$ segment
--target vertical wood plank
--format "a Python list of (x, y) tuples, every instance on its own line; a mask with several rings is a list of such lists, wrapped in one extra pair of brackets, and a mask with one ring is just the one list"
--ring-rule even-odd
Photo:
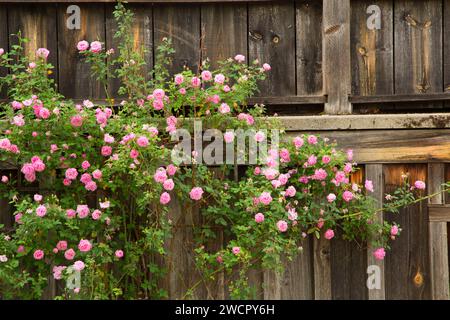
[(81, 28), (71, 30), (67, 28), (66, 21), (69, 15), (66, 11), (68, 5), (58, 5), (58, 38), (59, 52), (58, 50), (60, 72), (59, 77), (59, 90), (65, 97), (82, 99), (93, 98), (102, 98), (106, 95), (103, 86), (91, 76), (90, 66), (85, 62), (83, 57), (79, 53), (76, 47), (78, 41), (85, 40), (89, 42), (97, 41), (105, 42), (105, 11), (104, 4), (78, 4), (81, 10)]
[(330, 247), (330, 240), (328, 240), (322, 235), (320, 239), (314, 238), (314, 295), (316, 300), (331, 300), (332, 296), (331, 277)]
[[(153, 66), (153, 30), (152, 26), (153, 22), (153, 16), (152, 5), (149, 3), (142, 4), (131, 3), (126, 4), (126, 8), (131, 9), (134, 14), (134, 22), (131, 30), (134, 40), (134, 50), (146, 49), (145, 53), (143, 53), (146, 64), (143, 68), (143, 71), (146, 75), (146, 79), (150, 80), (150, 72)], [(114, 48), (115, 52), (112, 56), (113, 59), (117, 57), (118, 53), (117, 47), (119, 39), (113, 38), (117, 30), (117, 24), (113, 15), (115, 5), (107, 4), (105, 9), (106, 13), (106, 42), (107, 48)], [(120, 80), (116, 77), (114, 78), (108, 79), (108, 89), (110, 97), (119, 97), (117, 92), (120, 87)]]
[[(443, 44), (444, 50), (443, 49), (444, 80), (444, 84), (443, 82), (445, 92), (450, 92), (450, 0), (443, 0), (444, 11), (443, 12), (443, 19), (444, 19), (443, 23), (444, 27), (443, 32)], [(450, 102), (445, 102), (445, 107), (450, 107)]]
[[(58, 52), (57, 33), (54, 31), (57, 29), (56, 4), (23, 4), (17, 5), (16, 4), (8, 6), (8, 26), (9, 34), (17, 34), (20, 29), (22, 36), (30, 40), (24, 46), (25, 52), (33, 61), (36, 57), (35, 53), (37, 49), (42, 47), (47, 48), (50, 52), (48, 60), (55, 68), (51, 77), (58, 80)], [(17, 38), (10, 36), (10, 46), (17, 43)]]
[(201, 7), (201, 23), (203, 55), (201, 59), (209, 58), (212, 67), (218, 67), (217, 62), (233, 57), (237, 54), (242, 54), (247, 56), (247, 6), (244, 4), (237, 3), (235, 4), (203, 4)]
[[(383, 164), (367, 164), (365, 171), (366, 175), (366, 179), (373, 181), (374, 191), (371, 195), (377, 202), (377, 207), (382, 208), (384, 196)], [(369, 300), (384, 300), (386, 295), (385, 294), (385, 265), (384, 260), (379, 260), (375, 259), (372, 253), (375, 248), (372, 248), (369, 243), (367, 254), (367, 265), (369, 266), (374, 265), (379, 267), (381, 279), (381, 285), (380, 289), (368, 289), (368, 296)], [(379, 213), (375, 218), (377, 222), (382, 224), (384, 219), (383, 217), (383, 213)]]
[(322, 70), (322, 1), (302, 0), (296, 2), (296, 50), (297, 54), (296, 58), (297, 68), (297, 95), (321, 95), (323, 90), (322, 85), (323, 81)]
[[(430, 286), (428, 220), (427, 205), (425, 201), (420, 202), (400, 210), (399, 214), (384, 213), (386, 221), (394, 221), (398, 223), (402, 229), (401, 236), (390, 243), (392, 249), (386, 253), (385, 269), (386, 299), (409, 299), (413, 300), (430, 298)], [(401, 174), (409, 174), (411, 182), (418, 180), (427, 181), (427, 166), (424, 164), (390, 164), (383, 166), (383, 170), (385, 182), (385, 193), (391, 193), (400, 186), (402, 181)]]
[(348, 97), (351, 92), (351, 75), (350, 66), (351, 62), (350, 51), (350, 0), (323, 0), (323, 7), (323, 79), (325, 92), (328, 96), (328, 100), (324, 107), (327, 114), (348, 114), (352, 112), (352, 106), (349, 101)]
[[(8, 51), (8, 36), (7, 11), (7, 7), (5, 4), (1, 4), (0, 7), (0, 48), (2, 48), (5, 52)], [(6, 88), (1, 88), (0, 91), (0, 98), (6, 98), (7, 96), (7, 92)], [(2, 77), (6, 75), (8, 71), (6, 68), (0, 68), (0, 77)]]
[[(395, 94), (427, 93), (442, 92), (443, 85), (442, 64), (442, 1), (438, 0), (419, 1), (405, 0), (395, 1), (394, 23), (395, 63)], [(432, 103), (428, 104), (422, 104), (428, 107), (437, 107), (442, 106), (442, 103)]]
[(254, 59), (258, 59), (262, 63), (268, 63), (272, 66), (272, 70), (267, 73), (267, 79), (260, 86), (260, 95), (265, 96), (278, 96), (295, 95), (296, 91), (295, 50), (295, 16), (294, 3), (286, 2), (266, 3), (249, 4), (249, 10), (248, 14), (249, 24), (249, 62), (251, 63)]
[(195, 4), (187, 4), (167, 5), (159, 4), (154, 6), (154, 40), (155, 48), (159, 45), (164, 37), (171, 38), (173, 46), (176, 51), (170, 71), (173, 74), (182, 71), (183, 67), (189, 68), (194, 72), (198, 71), (201, 64), (200, 43), (200, 7)]
[[(386, 95), (394, 93), (394, 67), (393, 62), (394, 58), (393, 41), (393, 4), (392, 0), (382, 0), (376, 1), (366, 0), (352, 1), (351, 20), (351, 48), (352, 70), (352, 95)], [(380, 9), (381, 29), (376, 29), (370, 30), (367, 26), (367, 20), (371, 14), (367, 14), (367, 9), (372, 5), (377, 5)]]
[[(447, 222), (429, 222), (429, 231), (430, 259), (431, 297), (435, 300), (447, 300), (450, 298), (449, 293), (449, 274), (447, 238)], [(441, 163), (430, 163), (428, 166), (428, 185), (429, 193), (434, 193), (442, 190), (441, 184), (444, 183), (445, 175), (445, 164)], [(445, 199), (442, 193), (429, 199), (429, 203), (434, 204), (443, 204)]]
[(264, 291), (264, 299), (267, 300), (280, 300), (281, 298), (281, 283), (282, 275), (279, 273), (275, 271), (271, 270), (265, 270), (263, 271)]
[(307, 238), (301, 242), (302, 250), (292, 261), (285, 263), (285, 271), (281, 280), (281, 299), (286, 300), (310, 300), (314, 299), (313, 265), (312, 260), (312, 238)]

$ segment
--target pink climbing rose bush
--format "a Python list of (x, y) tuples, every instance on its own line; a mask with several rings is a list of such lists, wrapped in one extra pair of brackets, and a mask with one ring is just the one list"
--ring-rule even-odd
[[(264, 80), (272, 66), (254, 61), (248, 64), (244, 55), (239, 54), (223, 62), (214, 71), (205, 60), (198, 70), (185, 69), (169, 73), (173, 50), (168, 39), (163, 39), (156, 53), (156, 64), (150, 75), (145, 73), (144, 47), (136, 51), (132, 31), (132, 13), (119, 2), (114, 13), (118, 25), (117, 48), (108, 48), (96, 39), (82, 40), (73, 46), (90, 66), (94, 77), (104, 86), (105, 103), (98, 105), (88, 99), (78, 103), (64, 97), (56, 91), (48, 58), (53, 53), (44, 48), (37, 49), (32, 60), (24, 53), (23, 40), (18, 34), (18, 45), (8, 52), (0, 48), (0, 67), (14, 70), (0, 80), (0, 84), (6, 88), (11, 102), (4, 105), (1, 116), (4, 121), (0, 141), (0, 160), (17, 167), (20, 172), (1, 175), (0, 192), (11, 204), (13, 227), (0, 226), (0, 294), (2, 298), (41, 298), (48, 285), (49, 276), (59, 283), (64, 282), (74, 270), (81, 274), (81, 284), (75, 288), (59, 287), (58, 298), (127, 299), (168, 297), (167, 290), (159, 286), (173, 260), (168, 245), (180, 230), (174, 207), (182, 205), (183, 215), (200, 214), (202, 223), (194, 226), (194, 243), (184, 243), (195, 255), (195, 268), (202, 274), (204, 284), (213, 283), (219, 271), (237, 273), (228, 284), (232, 297), (249, 298), (248, 271), (252, 268), (269, 268), (282, 272), (282, 258), (298, 255), (305, 242), (313, 237), (331, 240), (338, 237), (372, 243), (374, 258), (383, 259), (389, 246), (400, 234), (402, 228), (393, 222), (377, 223), (375, 218), (381, 211), (394, 212), (416, 200), (414, 192), (424, 193), (425, 182), (417, 181), (411, 186), (406, 175), (400, 189), (389, 195), (381, 210), (370, 195), (376, 187), (371, 181), (353, 181), (353, 175), (358, 169), (351, 150), (341, 151), (333, 141), (314, 135), (300, 135), (273, 146), (270, 129), (282, 129), (277, 120), (267, 118), (262, 105), (249, 106), (246, 101), (258, 91), (258, 82)], [(181, 165), (172, 159), (173, 135), (182, 127), (192, 132), (192, 118), (201, 119), (204, 126), (221, 130), (226, 144), (235, 147), (237, 129), (254, 130), (251, 139), (271, 146), (267, 153), (257, 156), (257, 164), (249, 164), (244, 174), (236, 164), (223, 164), (213, 170), (198, 160), (198, 152), (186, 155), (191, 161), (191, 165)], [(221, 229), (229, 240), (223, 247), (212, 246)], [(111, 96), (110, 78), (117, 78), (122, 86)], [(35, 191), (30, 194), (21, 192), (18, 183)], [(186, 292), (185, 297), (195, 296), (195, 285)]]

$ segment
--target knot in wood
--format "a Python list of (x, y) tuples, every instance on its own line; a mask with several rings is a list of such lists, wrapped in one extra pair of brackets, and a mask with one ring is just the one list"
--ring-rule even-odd
[(276, 44), (278, 44), (280, 40), (280, 37), (276, 35), (274, 35), (272, 39), (272, 42)]

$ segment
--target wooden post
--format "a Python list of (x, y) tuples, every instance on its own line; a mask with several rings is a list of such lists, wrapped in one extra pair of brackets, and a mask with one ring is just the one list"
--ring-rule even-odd
[(350, 34), (350, 0), (323, 0), (323, 63), (323, 74), (324, 94), (328, 95), (328, 100), (325, 104), (325, 113), (330, 114), (350, 114), (352, 111), (352, 106), (348, 99), (351, 92), (351, 73)]
[(331, 275), (330, 252), (330, 240), (325, 239), (322, 234), (321, 239), (314, 238), (314, 286), (315, 300), (331, 300), (332, 296), (331, 283)]
[(281, 284), (282, 278), (279, 272), (272, 270), (264, 270), (263, 272), (264, 290), (264, 300), (280, 300), (281, 298)]
[[(442, 300), (449, 299), (449, 275), (448, 256), (447, 233), (447, 222), (440, 222), (429, 221), (429, 240), (430, 260), (431, 282), (431, 297), (435, 300)], [(441, 189), (441, 185), (444, 181), (445, 171), (445, 165), (442, 163), (428, 163), (428, 189), (430, 194), (437, 192)], [(442, 193), (429, 199), (429, 204), (444, 204), (444, 197)]]
[[(367, 180), (372, 180), (374, 187), (374, 191), (371, 195), (377, 200), (378, 206), (381, 209), (383, 201), (384, 188), (383, 169), (382, 164), (367, 164), (365, 167), (365, 175)], [(376, 260), (372, 253), (373, 249), (369, 244), (367, 255), (367, 265), (369, 266), (374, 265), (378, 266), (380, 270), (381, 284), (380, 289), (368, 289), (368, 296), (369, 300), (385, 300), (385, 280), (384, 273), (385, 271), (384, 260)], [(378, 213), (375, 219), (377, 223), (383, 223), (383, 213)]]

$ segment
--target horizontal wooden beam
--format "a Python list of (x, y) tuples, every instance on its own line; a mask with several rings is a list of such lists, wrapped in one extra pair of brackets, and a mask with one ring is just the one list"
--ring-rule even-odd
[(420, 94), (408, 94), (404, 95), (400, 94), (390, 95), (382, 95), (360, 96), (350, 96), (349, 99), (351, 103), (356, 104), (382, 103), (408, 102), (415, 102), (438, 101), (450, 101), (450, 92), (445, 93)]
[(250, 98), (248, 102), (250, 104), (255, 104), (276, 105), (290, 105), (313, 104), (324, 104), (327, 100), (327, 96), (282, 96), (278, 97), (258, 97)]
[(353, 149), (355, 154), (354, 159), (359, 163), (414, 163), (421, 162), (425, 163), (440, 162), (450, 162), (450, 129), (417, 129), (413, 130), (352, 130), (334, 131), (308, 130), (293, 132), (288, 132), (288, 136), (294, 136), (302, 133), (315, 134), (328, 138), (332, 141), (336, 141), (340, 149)]
[(450, 222), (450, 205), (448, 204), (429, 204), (428, 207), (429, 221), (432, 222)]
[(404, 114), (360, 115), (331, 115), (309, 116), (290, 116), (278, 117), (283, 124), (287, 131), (320, 130), (360, 130), (383, 129), (406, 129), (429, 128), (450, 128), (450, 113), (426, 113), (422, 114)]

